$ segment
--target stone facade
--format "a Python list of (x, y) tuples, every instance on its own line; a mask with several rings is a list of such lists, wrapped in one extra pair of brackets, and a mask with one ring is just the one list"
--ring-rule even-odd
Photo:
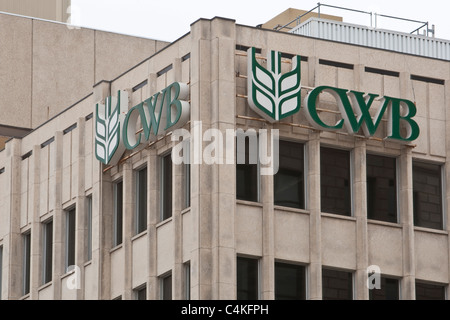
[[(322, 270), (345, 270), (354, 276), (354, 299), (368, 299), (367, 268), (371, 265), (379, 266), (383, 276), (400, 279), (401, 299), (415, 299), (415, 281), (449, 286), (449, 225), (445, 217), (442, 231), (414, 226), (413, 162), (419, 161), (441, 165), (443, 181), (450, 179), (448, 160), (450, 120), (447, 110), (449, 93), (450, 63), (444, 61), (327, 41), (239, 25), (232, 20), (216, 18), (210, 20), (200, 19), (191, 25), (191, 32), (112, 81), (100, 81), (82, 100), (21, 139), (10, 140), (0, 155), (0, 184), (4, 190), (0, 196), (0, 244), (3, 254), (1, 298), (10, 299), (134, 299), (137, 289), (146, 288), (147, 299), (161, 299), (160, 281), (167, 275), (172, 275), (172, 298), (184, 299), (188, 290), (190, 299), (236, 299), (236, 258), (240, 256), (258, 259), (260, 268), (260, 298), (275, 299), (274, 262), (292, 263), (306, 266), (308, 282), (307, 299), (322, 300)], [(190, 85), (191, 118), (185, 128), (192, 131), (196, 121), (202, 121), (203, 132), (209, 129), (280, 129), (280, 139), (299, 142), (305, 145), (306, 210), (274, 206), (273, 176), (261, 176), (259, 180), (259, 202), (236, 201), (236, 165), (190, 164), (190, 206), (185, 209), (184, 188), (186, 175), (182, 166), (173, 165), (172, 184), (173, 188), (172, 217), (161, 222), (161, 158), (176, 144), (167, 136), (156, 142), (126, 153), (127, 159), (110, 169), (95, 158), (94, 143), (95, 117), (91, 117), (95, 104), (120, 90), (129, 90), (131, 107), (176, 81)], [(302, 87), (327, 85), (406, 99), (416, 102), (418, 113), (415, 118), (422, 130), (419, 139), (408, 145), (315, 130), (290, 124), (308, 125), (301, 112), (273, 125), (261, 120), (247, 105), (247, 54), (241, 48), (260, 47), (262, 57), (275, 50), (304, 57), (301, 64)], [(397, 160), (397, 196), (399, 224), (367, 219), (366, 154), (386, 155)], [(348, 150), (350, 163), (351, 217), (321, 211), (321, 147)], [(76, 207), (75, 263), (80, 269), (80, 290), (69, 290), (73, 274), (65, 269), (66, 211)], [(135, 235), (136, 171), (147, 166), (147, 230)], [(123, 243), (113, 248), (113, 186), (116, 181), (123, 181)], [(42, 284), (43, 235), (42, 222), (53, 220), (52, 282)], [(23, 251), (22, 236), (31, 232), (30, 293), (23, 294)], [(88, 209), (92, 203), (92, 259), (88, 258)], [(444, 85), (410, 79), (412, 75), (446, 80)], [(319, 103), (322, 109), (337, 110), (336, 103), (325, 96)], [(365, 71), (365, 67), (399, 72), (398, 77)], [(444, 218), (448, 208), (450, 192), (445, 187), (442, 192)], [(115, 63), (106, 61), (103, 67), (107, 73), (115, 69)], [(387, 125), (383, 124), (375, 138), (385, 138)], [(324, 60), (347, 64), (346, 68), (323, 63)], [(335, 120), (338, 115), (331, 113), (323, 118)], [(289, 63), (283, 63), (283, 72), (290, 70)], [(191, 155), (196, 151), (191, 143)]]

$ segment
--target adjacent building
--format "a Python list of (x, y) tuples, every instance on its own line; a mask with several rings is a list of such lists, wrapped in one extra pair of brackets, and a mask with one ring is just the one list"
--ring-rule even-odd
[[(450, 115), (448, 111), (450, 67), (448, 58), (348, 41), (342, 38), (322, 39), (323, 34), (303, 35), (241, 25), (227, 18), (199, 19), (192, 24), (190, 32), (168, 45), (141, 39), (131, 51), (127, 38), (91, 30), (64, 30), (45, 22), (0, 15), (0, 23), (10, 19), (30, 30), (46, 29), (41, 38), (63, 45), (75, 37), (71, 60), (84, 56), (90, 63), (60, 73), (78, 80), (75, 86), (44, 75), (53, 68), (56, 57), (39, 56), (42, 46), (39, 37), (33, 36), (34, 48), (23, 61), (35, 59), (42, 77), (38, 79), (35, 72), (24, 85), (11, 84), (10, 104), (0, 106), (0, 111), (17, 105), (11, 114), (11, 125), (27, 127), (32, 130), (20, 138), (9, 139), (0, 154), (0, 299), (313, 299), (446, 299), (449, 288), (449, 243), (448, 200)], [(259, 148), (273, 150), (279, 130), (279, 167), (271, 176), (269, 162), (250, 162), (252, 142), (263, 141)], [(190, 163), (175, 164), (173, 154), (179, 155), (180, 142), (174, 128), (185, 130), (183, 155)], [(404, 34), (401, 38), (405, 47), (424, 37)], [(369, 290), (368, 281), (378, 274), (382, 289)], [(426, 38), (431, 51), (450, 42)], [(343, 27), (343, 22), (314, 18), (305, 22), (317, 21)], [(45, 91), (46, 82), (65, 88), (59, 92)], [(31, 42), (17, 38), (16, 46), (29, 46)], [(142, 60), (123, 70), (136, 56)], [(79, 43), (92, 50), (89, 57)], [(232, 161), (245, 154), (244, 163)], [(239, 141), (247, 141), (244, 149), (239, 149)], [(22, 33), (30, 41), (31, 31)], [(240, 140), (243, 132), (250, 137)], [(205, 154), (214, 160), (206, 161)]]

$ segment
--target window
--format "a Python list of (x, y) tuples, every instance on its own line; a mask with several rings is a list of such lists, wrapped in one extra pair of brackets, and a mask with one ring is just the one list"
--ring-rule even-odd
[(27, 233), (22, 236), (23, 240), (23, 261), (22, 265), (23, 275), (23, 286), (22, 290), (23, 295), (26, 295), (30, 293), (30, 278), (31, 256), (31, 233)]
[(146, 285), (140, 287), (139, 288), (134, 290), (135, 292), (135, 299), (138, 300), (147, 300), (147, 290)]
[(52, 269), (53, 247), (53, 221), (48, 221), (43, 224), (43, 266), (42, 283), (44, 284), (49, 283), (52, 279)]
[(351, 216), (351, 197), (350, 174), (350, 152), (346, 151), (326, 148), (322, 147), (320, 159), (321, 165), (321, 211), (323, 212), (347, 216)]
[(323, 300), (353, 300), (353, 274), (350, 272), (341, 271), (326, 269), (322, 269), (322, 283), (323, 289), (322, 293), (323, 297)]
[(122, 244), (123, 238), (122, 233), (123, 235), (123, 182), (119, 181), (113, 185), (113, 248), (121, 244)]
[(428, 284), (420, 282), (416, 282), (416, 300), (445, 300), (445, 286), (442, 285), (438, 285)]
[(184, 264), (184, 271), (185, 277), (184, 286), (185, 296), (185, 300), (190, 300), (191, 296), (190, 292), (191, 282), (191, 276), (190, 274), (191, 270), (190, 266), (190, 262), (188, 262)]
[(91, 261), (92, 259), (92, 209), (92, 196), (88, 196), (87, 199), (87, 209), (86, 207), (87, 213), (87, 240), (87, 244), (86, 261)]
[(381, 156), (371, 155), (367, 155), (367, 211), (369, 219), (397, 223), (397, 214), (396, 165), (396, 159)]
[(172, 300), (172, 275), (170, 274), (161, 279), (161, 299), (164, 300)]
[(144, 232), (147, 228), (147, 167), (137, 172), (136, 177), (136, 234)]
[(305, 208), (304, 193), (304, 145), (297, 143), (284, 141), (280, 141), (279, 152), (279, 170), (274, 177), (274, 197), (275, 205), (303, 209)]
[(375, 289), (369, 290), (369, 299), (372, 300), (399, 300), (400, 292), (399, 294), (400, 288), (399, 280), (389, 278), (381, 277), (381, 284), (380, 289)]
[(442, 190), (441, 166), (419, 162), (413, 162), (413, 189), (414, 225), (420, 227), (443, 230)]
[(76, 236), (75, 234), (76, 230), (76, 212), (74, 208), (67, 211), (66, 216), (66, 259), (65, 263), (66, 271), (67, 272), (69, 267), (75, 265), (75, 252), (76, 242), (75, 243)]
[(237, 257), (237, 300), (259, 300), (259, 261), (256, 259)]
[(191, 141), (187, 140), (182, 142), (185, 144), (182, 151), (186, 153), (184, 155), (183, 153), (184, 163), (183, 173), (184, 177), (184, 196), (185, 198), (183, 202), (183, 209), (189, 208), (191, 205), (190, 200), (191, 202), (191, 189), (190, 184), (191, 176), (190, 155), (190, 142)]
[(2, 298), (2, 277), (3, 261), (3, 248), (4, 247), (0, 246), (0, 301)]
[(237, 157), (236, 166), (236, 194), (238, 200), (257, 202), (259, 201), (259, 187), (258, 152), (258, 141), (256, 133), (252, 134), (237, 134), (236, 153)]
[(172, 217), (172, 162), (171, 153), (168, 154), (162, 157), (161, 180), (161, 188), (162, 192), (161, 197), (162, 197), (161, 202), (161, 222)]
[(306, 300), (306, 271), (304, 266), (295, 265), (282, 263), (275, 263), (275, 300)]

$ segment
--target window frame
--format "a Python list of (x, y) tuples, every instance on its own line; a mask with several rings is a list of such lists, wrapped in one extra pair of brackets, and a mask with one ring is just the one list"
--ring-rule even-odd
[[(147, 231), (148, 217), (147, 218), (148, 212), (148, 200), (147, 196), (148, 192), (148, 166), (143, 166), (143, 167), (136, 169), (134, 174), (135, 178), (135, 186), (136, 190), (135, 195), (135, 212), (134, 216), (135, 220), (135, 235), (138, 235)], [(144, 170), (145, 172), (145, 194), (141, 195), (141, 191), (140, 176)], [(143, 195), (145, 199), (145, 211), (144, 209), (145, 215), (140, 209), (140, 202)], [(143, 224), (143, 229), (140, 228), (143, 222), (145, 222), (145, 227)], [(144, 221), (140, 220), (144, 219)]]
[[(256, 287), (257, 293), (257, 300), (261, 300), (262, 298), (262, 287), (261, 280), (262, 282), (261, 275), (262, 277), (261, 262), (261, 258), (259, 257), (255, 257), (240, 255), (238, 255), (236, 259), (236, 281), (238, 281), (238, 274), (237, 270), (238, 260), (241, 259), (248, 260), (252, 260), (256, 261), (257, 265), (257, 289)], [(236, 284), (236, 300), (239, 300), (237, 296), (238, 290), (238, 282)]]
[[(356, 280), (355, 271), (353, 270), (349, 270), (336, 268), (324, 266), (322, 266), (322, 300), (324, 300), (323, 297), (323, 291), (324, 287), (323, 280), (323, 272), (324, 270), (331, 271), (346, 273), (351, 275), (351, 291), (352, 289), (351, 296), (351, 300), (355, 300), (356, 298)], [(335, 301), (342, 301), (344, 300), (340, 300), (332, 299)]]
[[(123, 195), (124, 197), (123, 190), (123, 180), (119, 179), (113, 183), (113, 228), (112, 247), (114, 248), (120, 246), (123, 242)], [(118, 204), (119, 200), (118, 193), (119, 189), (118, 186), (121, 185), (120, 194), (121, 192), (120, 207)], [(119, 210), (120, 212), (120, 218), (119, 215)], [(120, 224), (118, 223), (120, 220)], [(120, 229), (120, 234), (119, 232)]]
[[(42, 258), (42, 279), (41, 284), (44, 285), (48, 283), (52, 282), (53, 278), (52, 274), (53, 272), (53, 266), (52, 262), (53, 258), (53, 236), (54, 230), (53, 217), (41, 223), (42, 225), (42, 232), (43, 230), (42, 239), (43, 243), (42, 247), (43, 251)], [(50, 258), (48, 255), (48, 228), (51, 223), (51, 239)], [(50, 265), (48, 265), (48, 259), (50, 259)]]
[(30, 294), (31, 288), (31, 230), (29, 230), (22, 234), (22, 296), (26, 296), (26, 295)]
[[(162, 222), (172, 218), (173, 216), (173, 198), (174, 194), (173, 189), (173, 176), (174, 178), (173, 169), (173, 164), (171, 156), (172, 156), (172, 149), (166, 152), (159, 156), (160, 166), (160, 222)], [(166, 216), (166, 211), (165, 213), (166, 208), (165, 203), (167, 201), (166, 196), (167, 196), (166, 191), (166, 168), (165, 160), (169, 157), (170, 159), (171, 166), (170, 181), (170, 199), (171, 203), (170, 208), (170, 215)]]
[[(173, 280), (172, 271), (170, 271), (161, 276), (160, 277), (159, 281), (160, 285), (160, 300), (173, 300)], [(166, 285), (165, 281), (170, 278), (170, 299), (165, 299), (166, 290), (165, 289)]]
[[(303, 278), (304, 284), (304, 300), (308, 300), (308, 269), (306, 265), (298, 263), (275, 260), (274, 267), (274, 293), (275, 299), (276, 301), (277, 291), (277, 282), (276, 278), (277, 272), (276, 273), (277, 267), (277, 265), (281, 265), (293, 267), (302, 268), (303, 269), (303, 273), (304, 279)], [(299, 299), (293, 299), (294, 300), (292, 301), (297, 300)]]
[[(76, 264), (76, 206), (72, 206), (64, 210), (65, 214), (65, 232), (66, 230), (65, 239), (65, 257), (64, 264), (65, 268), (64, 273), (70, 272), (69, 267)], [(73, 226), (73, 230), (71, 230), (71, 222), (73, 222)], [(71, 237), (71, 232), (69, 231), (73, 231), (73, 239)], [(73, 214), (73, 221), (71, 220)], [(70, 261), (73, 260), (73, 262)]]
[[(243, 131), (237, 130), (235, 137), (235, 144), (236, 166), (236, 171), (235, 175), (236, 183), (236, 200), (240, 201), (244, 201), (256, 203), (261, 203), (261, 166), (259, 154), (260, 152), (260, 148), (259, 144), (260, 142), (260, 138), (257, 132), (255, 130), (256, 144), (256, 152), (257, 156), (256, 171), (256, 200), (249, 200), (239, 199), (238, 196), (237, 187), (238, 183), (237, 178), (237, 166), (242, 164), (238, 164), (238, 152), (237, 147), (238, 149), (239, 136), (244, 136), (244, 146), (246, 147), (246, 143), (247, 137), (249, 140), (249, 158), (250, 156), (250, 140), (253, 134), (249, 134), (240, 128)], [(245, 165), (256, 165), (254, 164), (243, 164)], [(244, 150), (246, 153), (246, 149)]]
[(92, 249), (93, 239), (93, 201), (92, 194), (91, 194), (86, 197), (86, 212), (87, 210), (86, 219), (87, 238), (86, 255), (86, 260), (87, 262), (92, 261), (92, 255), (93, 247)]

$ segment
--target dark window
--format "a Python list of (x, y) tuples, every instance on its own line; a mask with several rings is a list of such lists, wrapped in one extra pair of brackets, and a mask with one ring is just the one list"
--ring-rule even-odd
[(238, 257), (237, 260), (237, 300), (259, 300), (259, 286), (258, 263), (257, 259), (242, 258)]
[(4, 247), (0, 246), (0, 301), (2, 298), (2, 277), (3, 261), (3, 248)]
[(274, 177), (274, 197), (275, 205), (303, 209), (305, 208), (304, 197), (304, 147), (302, 144), (284, 141), (280, 141), (279, 150), (279, 169), (277, 173)]
[(414, 224), (415, 226), (443, 230), (443, 225), (442, 199), (441, 172), (441, 166), (432, 164), (428, 164), (419, 162), (415, 162), (413, 165), (413, 190)]
[(23, 274), (23, 295), (26, 295), (30, 293), (30, 278), (31, 256), (31, 233), (30, 233), (23, 235), (23, 262), (22, 266)]
[(50, 221), (43, 224), (43, 251), (44, 249), (43, 256), (43, 285), (51, 281), (52, 281), (52, 268), (53, 246), (53, 221)]
[(66, 214), (66, 271), (68, 271), (68, 268), (75, 265), (75, 261), (76, 235), (76, 213), (75, 208), (70, 210)]
[(114, 213), (113, 222), (113, 248), (121, 244), (122, 244), (123, 236), (122, 237), (123, 231), (123, 182), (119, 181), (113, 185), (113, 202), (114, 200), (113, 209), (113, 215)]
[(259, 202), (258, 195), (259, 182), (258, 179), (258, 140), (256, 134), (248, 136), (242, 134), (238, 134), (236, 146), (237, 150), (236, 175), (237, 200), (242, 200), (255, 202)]
[(445, 300), (445, 286), (441, 285), (437, 285), (427, 284), (419, 282), (416, 282), (416, 300)]
[(397, 223), (397, 200), (396, 181), (396, 159), (381, 156), (367, 155), (367, 210), (369, 219)]
[(136, 300), (147, 300), (147, 290), (146, 286), (144, 286), (137, 289), (135, 291), (135, 296)]
[(351, 216), (351, 198), (350, 175), (350, 151), (345, 151), (321, 147), (321, 211), (323, 212), (347, 216)]
[(191, 276), (190, 274), (191, 270), (190, 266), (190, 262), (188, 262), (184, 264), (185, 282), (184, 281), (185, 300), (190, 300), (191, 296), (190, 290), (191, 286)]
[(372, 300), (399, 300), (399, 281), (400, 280), (381, 277), (381, 284), (380, 289), (375, 289), (369, 290), (369, 299)]
[(163, 221), (172, 217), (172, 164), (171, 153), (162, 158), (162, 171), (161, 169), (162, 174), (161, 178), (162, 188), (162, 205), (161, 220)]
[(184, 145), (183, 149), (184, 155), (183, 153), (184, 165), (183, 171), (184, 179), (184, 196), (185, 198), (183, 202), (184, 203), (184, 207), (183, 209), (189, 208), (191, 205), (190, 200), (191, 202), (191, 192), (190, 187), (191, 175), (190, 154), (190, 141), (183, 141)]
[(172, 275), (168, 275), (162, 279), (161, 288), (162, 289), (161, 296), (162, 300), (172, 300)]
[(147, 167), (137, 172), (136, 177), (137, 182), (136, 185), (136, 234), (144, 232), (147, 228)]
[(87, 251), (86, 255), (87, 261), (91, 261), (92, 259), (92, 195), (87, 197), (87, 247)]
[(305, 267), (301, 266), (282, 263), (275, 263), (275, 300), (306, 300), (306, 274)]
[(337, 271), (338, 270), (323, 269), (322, 272), (323, 300), (353, 300), (353, 274), (349, 272)]

